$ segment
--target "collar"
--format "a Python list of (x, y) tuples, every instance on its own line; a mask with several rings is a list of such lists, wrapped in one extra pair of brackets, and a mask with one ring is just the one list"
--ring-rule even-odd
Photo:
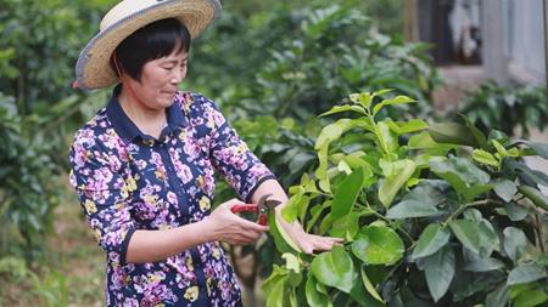
[[(106, 108), (106, 113), (116, 132), (119, 135), (124, 139), (129, 141), (133, 141), (138, 138), (145, 140), (155, 139), (154, 137), (144, 134), (126, 114), (119, 103), (118, 98), (122, 88), (122, 84), (118, 84), (114, 89), (111, 97)], [(160, 138), (160, 140), (178, 128), (183, 127), (188, 123), (182, 109), (181, 104), (177, 98), (172, 105), (166, 109), (167, 115), (167, 126), (162, 131)]]

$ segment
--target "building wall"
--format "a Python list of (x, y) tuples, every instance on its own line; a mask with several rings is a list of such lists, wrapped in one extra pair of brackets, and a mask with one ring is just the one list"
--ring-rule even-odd
[[(474, 64), (481, 63), (488, 78), (494, 79), (503, 84), (507, 83), (513, 80), (523, 83), (529, 83), (541, 85), (546, 83), (546, 67), (544, 17), (544, 0), (418, 0), (417, 21), (415, 25), (418, 29), (418, 39), (435, 45), (432, 53), (438, 64)], [(478, 7), (481, 13), (479, 17), (481, 30), (479, 35), (480, 55), (477, 60), (465, 57), (460, 54), (462, 46), (456, 45), (451, 37), (465, 32), (457, 30), (469, 27), (476, 24)], [(462, 6), (465, 6), (467, 11), (463, 13)]]
[(509, 57), (509, 71), (512, 77), (520, 82), (540, 84), (544, 84), (546, 80), (545, 47), (543, 9), (543, 0), (504, 0), (504, 5), (503, 20), (506, 25), (505, 37), (506, 43), (506, 52)]

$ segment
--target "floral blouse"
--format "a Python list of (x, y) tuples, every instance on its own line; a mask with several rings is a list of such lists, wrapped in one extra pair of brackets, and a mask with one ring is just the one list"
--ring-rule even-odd
[(241, 292), (232, 269), (222, 248), (218, 242), (210, 242), (182, 252), (163, 261), (139, 264), (127, 263), (125, 259), (129, 241), (136, 230), (165, 230), (200, 221), (210, 214), (214, 191), (214, 170), (218, 171), (244, 201), (249, 202), (255, 190), (263, 181), (274, 177), (241, 140), (212, 101), (198, 94), (181, 92), (176, 95), (173, 105), (167, 109), (168, 122), (159, 139), (143, 134), (127, 116), (117, 101), (120, 85), (115, 90), (106, 108), (99, 111), (96, 116), (77, 132), (69, 157), (72, 168), (70, 182), (75, 187), (88, 222), (94, 232), (99, 244), (106, 252), (107, 267), (106, 278), (106, 305), (111, 306), (230, 306), (241, 305)]

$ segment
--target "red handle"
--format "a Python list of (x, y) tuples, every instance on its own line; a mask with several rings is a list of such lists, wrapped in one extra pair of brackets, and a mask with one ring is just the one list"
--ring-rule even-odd
[(255, 214), (259, 214), (257, 219), (257, 223), (261, 225), (266, 226), (268, 225), (268, 212), (263, 212), (259, 213), (259, 206), (255, 204), (239, 204), (232, 207), (231, 210), (234, 213), (247, 212), (251, 212)]
[(231, 210), (234, 213), (247, 212), (258, 213), (258, 206), (255, 204), (239, 204), (232, 207)]
[(261, 213), (259, 216), (258, 221), (257, 223), (263, 226), (267, 226), (268, 224), (268, 214), (266, 213)]

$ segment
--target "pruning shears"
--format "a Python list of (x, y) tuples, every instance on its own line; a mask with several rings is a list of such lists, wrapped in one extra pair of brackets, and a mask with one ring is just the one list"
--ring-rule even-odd
[(262, 196), (257, 204), (239, 204), (232, 207), (231, 210), (234, 213), (251, 213), (253, 217), (251, 220), (253, 220), (257, 223), (264, 226), (268, 225), (268, 219), (269, 213), (278, 205), (282, 202), (278, 200), (267, 199), (273, 195), (267, 194)]

